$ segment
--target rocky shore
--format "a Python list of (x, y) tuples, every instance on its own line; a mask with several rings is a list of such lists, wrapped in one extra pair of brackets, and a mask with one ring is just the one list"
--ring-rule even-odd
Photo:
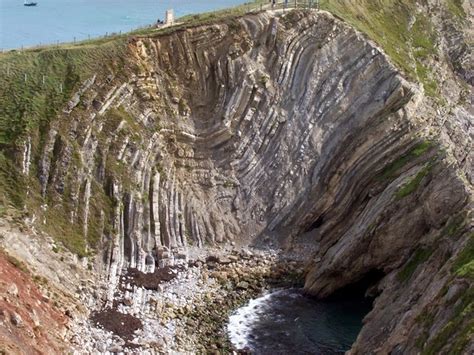
[(76, 352), (129, 353), (152, 354), (156, 353), (185, 352), (209, 353), (216, 352), (228, 352), (233, 350), (226, 332), (226, 325), (231, 312), (252, 298), (257, 297), (267, 290), (280, 287), (302, 286), (304, 269), (302, 263), (296, 259), (280, 258), (277, 250), (267, 251), (244, 249), (235, 249), (229, 252), (218, 252), (194, 259), (182, 259), (171, 265), (156, 269), (153, 273), (142, 273), (135, 270), (125, 273), (120, 282), (120, 286), (114, 296), (114, 301), (111, 305), (103, 302), (103, 307), (91, 313), (90, 317), (76, 322), (77, 330), (74, 340)]

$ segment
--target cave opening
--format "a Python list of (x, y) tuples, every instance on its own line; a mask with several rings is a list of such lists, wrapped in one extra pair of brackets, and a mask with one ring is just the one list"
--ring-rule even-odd
[(368, 302), (372, 302), (376, 298), (380, 292), (379, 292), (377, 287), (382, 278), (386, 275), (382, 270), (376, 269), (372, 269), (363, 275), (357, 280), (337, 290), (332, 294), (324, 299), (323, 301), (328, 302), (333, 302), (348, 301), (356, 299)]
[(308, 226), (304, 232), (305, 233), (310, 232), (321, 227), (324, 223), (325, 222), (324, 217), (324, 215), (320, 215), (309, 227)]

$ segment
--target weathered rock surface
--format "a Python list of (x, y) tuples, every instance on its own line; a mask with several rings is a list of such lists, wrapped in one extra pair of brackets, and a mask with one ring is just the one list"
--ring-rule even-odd
[(68, 351), (65, 342), (66, 327), (67, 320), (64, 314), (54, 306), (52, 302), (41, 292), (35, 282), (18, 260), (0, 250), (0, 352), (7, 354), (57, 353)]
[[(93, 270), (108, 284), (103, 305), (112, 307), (123, 271), (130, 268), (146, 273), (187, 262), (188, 256), (205, 255), (201, 263), (217, 267), (233, 263), (230, 257), (212, 259), (209, 246), (241, 245), (279, 246), (308, 258), (306, 290), (321, 298), (374, 272), (379, 274), (374, 287), (378, 296), (352, 353), (414, 353), (426, 347), (444, 333), (455, 316), (460, 320), (439, 349), (467, 348), (466, 335), (470, 320), (457, 314), (459, 307), (469, 312), (472, 301), (472, 280), (454, 270), (460, 254), (469, 248), (472, 204), (472, 114), (462, 106), (440, 112), (415, 84), (408, 83), (375, 45), (329, 13), (297, 11), (278, 15), (267, 12), (164, 34), (130, 38), (125, 68), (108, 68), (110, 74), (99, 73), (82, 85), (59, 118), (51, 123), (37, 159), (39, 193), (50, 203), (37, 212), (40, 223), (48, 223), (48, 213), (61, 213), (98, 250)], [(135, 288), (128, 292), (125, 305), (138, 314), (145, 305), (136, 300), (148, 298)], [(459, 71), (449, 79), (456, 83), (456, 74), (470, 81), (467, 72)], [(243, 279), (236, 286), (245, 290), (251, 285)], [(215, 275), (216, 279), (225, 280), (226, 274)]]

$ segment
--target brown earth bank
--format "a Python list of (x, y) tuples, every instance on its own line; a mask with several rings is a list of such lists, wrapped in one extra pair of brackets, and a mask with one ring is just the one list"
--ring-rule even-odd
[(0, 251), (0, 354), (57, 354), (67, 352), (69, 348), (65, 338), (68, 317), (57, 307), (51, 299), (44, 295), (37, 284), (47, 282), (45, 279), (35, 278), (30, 274), (24, 263)]

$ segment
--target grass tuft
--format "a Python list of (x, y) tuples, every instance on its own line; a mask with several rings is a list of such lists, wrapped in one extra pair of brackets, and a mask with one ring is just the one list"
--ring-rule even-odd
[(428, 260), (432, 253), (432, 250), (427, 248), (421, 248), (416, 250), (410, 259), (405, 265), (403, 269), (398, 273), (397, 277), (400, 282), (404, 282), (408, 281), (416, 270), (418, 266)]
[(406, 153), (394, 161), (382, 170), (378, 178), (380, 180), (384, 181), (388, 180), (392, 180), (399, 175), (399, 171), (406, 165), (411, 161), (423, 155), (429, 151), (433, 146), (433, 142), (429, 141), (422, 141), (416, 145)]
[[(462, 296), (454, 310), (454, 313), (445, 326), (430, 340), (421, 353), (423, 355), (434, 355), (442, 353), (457, 355), (465, 354), (466, 348), (474, 335), (474, 288), (471, 286)], [(446, 349), (448, 344), (450, 349)]]
[(451, 14), (459, 19), (465, 19), (467, 16), (462, 4), (464, 0), (446, 0), (446, 5), (448, 10)]
[(400, 199), (409, 195), (415, 191), (419, 186), (424, 177), (426, 177), (429, 173), (432, 168), (433, 164), (429, 163), (419, 171), (416, 176), (400, 188), (395, 194), (397, 199)]
[(467, 243), (464, 249), (460, 252), (455, 261), (453, 265), (452, 270), (455, 274), (462, 277), (466, 277), (474, 280), (474, 234), (471, 234)]

